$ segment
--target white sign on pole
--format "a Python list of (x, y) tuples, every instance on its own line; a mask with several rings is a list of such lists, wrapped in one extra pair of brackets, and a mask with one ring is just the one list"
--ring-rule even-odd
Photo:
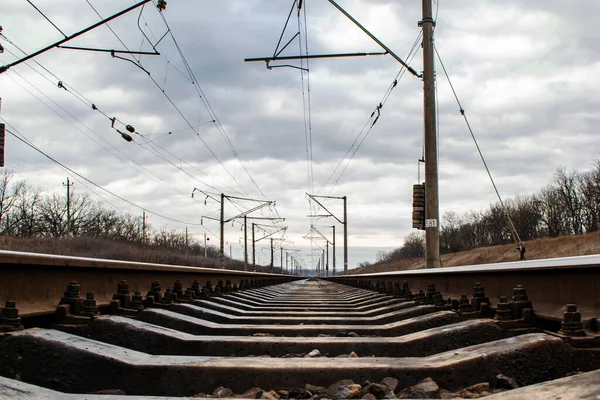
[(428, 228), (433, 228), (437, 227), (437, 219), (426, 219), (425, 222), (425, 227)]

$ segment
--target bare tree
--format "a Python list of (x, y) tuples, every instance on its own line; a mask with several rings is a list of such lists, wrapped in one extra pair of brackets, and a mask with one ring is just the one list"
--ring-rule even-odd
[(81, 194), (71, 194), (70, 202), (71, 201), (70, 209), (71, 217), (70, 215), (71, 226), (68, 230), (74, 235), (78, 235), (82, 231), (83, 227), (87, 225), (91, 216), (90, 214), (92, 210), (92, 202), (89, 197), (90, 196), (86, 193)]
[(32, 187), (28, 185), (24, 185), (21, 190), (17, 200), (12, 209), (10, 215), (10, 233), (15, 236), (28, 236), (30, 237), (39, 234), (41, 230), (40, 227), (36, 208), (39, 206), (42, 200), (41, 189)]
[(50, 196), (43, 197), (38, 208), (38, 214), (41, 227), (41, 233), (46, 236), (57, 237), (61, 237), (66, 235), (68, 231), (67, 226), (67, 217), (66, 219), (67, 207), (63, 197), (55, 193)]
[(444, 214), (442, 219), (443, 221), (440, 230), (440, 251), (443, 253), (451, 253), (466, 250), (468, 245), (461, 236), (461, 229), (465, 224), (459, 215), (453, 211), (449, 211)]
[(578, 191), (580, 195), (580, 199), (582, 208), (582, 223), (586, 232), (597, 231), (600, 227), (600, 161), (596, 160), (594, 163), (594, 169), (587, 173), (581, 175), (578, 184)]
[(555, 179), (558, 196), (563, 209), (563, 217), (568, 221), (571, 235), (572, 234), (578, 235), (583, 233), (582, 214), (582, 206), (580, 197), (577, 191), (579, 177), (579, 173), (575, 171), (568, 172), (563, 168), (559, 168), (555, 174)]
[(518, 196), (513, 200), (509, 200), (504, 203), (507, 207), (507, 212), (511, 219), (517, 232), (522, 240), (525, 241), (536, 239), (540, 236), (540, 231), (542, 220), (542, 216), (541, 203), (535, 195), (528, 196)]
[(5, 234), (10, 233), (11, 225), (10, 213), (13, 208), (22, 194), (22, 192), (25, 187), (25, 181), (19, 181), (15, 183), (11, 183), (14, 177), (14, 172), (10, 170), (3, 170), (0, 174), (0, 233)]

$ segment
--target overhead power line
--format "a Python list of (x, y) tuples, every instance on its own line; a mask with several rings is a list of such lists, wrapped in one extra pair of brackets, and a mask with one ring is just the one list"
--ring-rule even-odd
[(460, 101), (443, 62), (435, 45), (433, 46), (434, 50), (437, 57), (457, 103), (460, 112), (465, 122), (466, 126), (475, 145), (478, 153), (493, 187), (502, 208), (503, 212), (509, 223), (514, 236), (515, 241), (519, 244), (519, 249), (524, 248), (524, 246), (513, 222), (509, 214), (498, 189), (476, 138), (465, 111)]
[(84, 176), (47, 154), (32, 143), (12, 125), (2, 117), (0, 118), (10, 129), (6, 130), (8, 133), (26, 145), (44, 156), (65, 170), (77, 176), (90, 184), (128, 204), (164, 219), (187, 225), (199, 226), (202, 224), (193, 223), (175, 219), (141, 206), (121, 196), (103, 187)]
[[(343, 175), (356, 154), (378, 121), (381, 114), (381, 110), (388, 100), (391, 94), (407, 71), (403, 64), (393, 81), (384, 94), (381, 100), (369, 117), (344, 155), (317, 193), (321, 192), (335, 175), (338, 170), (347, 159), (347, 161), (328, 193), (331, 194)], [(422, 31), (417, 37), (413, 45), (406, 58), (409, 64), (416, 55), (422, 36)]]
[[(38, 61), (34, 59), (32, 61), (57, 80), (52, 80), (30, 65), (26, 62), (27, 66), (47, 81), (54, 85), (58, 82), (58, 87), (64, 90), (73, 96), (85, 105), (98, 112), (113, 123), (117, 122), (126, 128), (127, 124), (116, 117), (112, 117), (103, 111), (97, 104), (80, 93), (71, 86), (67, 84)], [(11, 71), (27, 82), (66, 113), (74, 119), (78, 121), (85, 127), (99, 137), (114, 149), (129, 159), (139, 167), (147, 171), (144, 167), (134, 161), (120, 150), (105, 140), (103, 136), (98, 134), (66, 110), (16, 71)], [(190, 174), (182, 168), (176, 165), (165, 156), (161, 154), (159, 149), (154, 152), (144, 148), (146, 150), (166, 161), (182, 172), (198, 182), (211, 188), (218, 191), (222, 191)], [(208, 176), (205, 172), (193, 166), (186, 161), (170, 152), (163, 147), (153, 143), (148, 145), (160, 147), (161, 149), (202, 174)], [(27, 53), (4, 35), (0, 35), (13, 46), (23, 53)], [(217, 183), (230, 190), (241, 194), (241, 192), (222, 182)], [(135, 132), (147, 142), (149, 141), (138, 131)], [(6, 50), (13, 55), (15, 54), (9, 50)], [(78, 130), (85, 135), (86, 134), (74, 126)], [(122, 160), (119, 156), (112, 154)], [(148, 171), (151, 175), (156, 176)]]
[(61, 30), (37, 7), (29, 0), (26, 1), (45, 18), (56, 30), (58, 30), (66, 39), (67, 35)]
[(215, 112), (206, 95), (200, 86), (197, 79), (186, 58), (174, 34), (163, 13), (159, 13), (166, 26), (176, 48), (198, 94), (210, 116), (216, 121), (215, 123), (218, 130), (235, 157), (238, 161), (246, 173), (253, 184), (265, 199), (266, 196), (249, 171), (232, 142), (229, 138), (224, 128)]

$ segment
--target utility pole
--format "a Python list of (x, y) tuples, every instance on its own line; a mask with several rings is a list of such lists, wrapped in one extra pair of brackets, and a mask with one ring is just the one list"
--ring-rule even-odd
[(332, 244), (333, 250), (333, 276), (335, 276), (336, 270), (336, 255), (335, 250), (336, 252), (335, 239), (336, 235), (335, 234), (335, 225), (332, 226), (333, 230), (333, 240)]
[[(275, 203), (274, 201), (265, 201), (231, 196), (221, 193), (220, 197), (220, 201), (215, 198), (208, 193), (196, 188), (192, 192), (192, 198), (196, 190), (206, 195), (207, 197), (220, 202), (220, 217), (218, 220), (220, 224), (220, 259), (221, 269), (224, 269), (225, 247), (225, 243), (224, 228), (226, 223), (236, 220), (236, 219), (244, 217), (249, 214), (262, 208)], [(259, 201), (260, 204), (235, 216), (225, 220), (225, 199), (233, 199), (251, 201)], [(202, 216), (203, 219), (217, 220), (218, 219), (208, 216)], [(284, 218), (256, 218), (259, 219), (282, 220)]]
[(326, 242), (326, 258), (325, 267), (326, 275), (324, 276), (329, 276), (329, 242)]
[(188, 228), (186, 225), (185, 230), (185, 241), (186, 253), (186, 257), (188, 254), (189, 245), (188, 238)]
[(67, 217), (67, 235), (71, 234), (72, 229), (71, 218), (70, 206), (71, 202), (70, 197), (71, 192), (70, 188), (74, 185), (70, 181), (68, 177), (67, 177), (66, 181), (66, 185), (63, 181), (62, 185), (67, 188), (66, 189), (66, 195)]
[(220, 201), (220, 255), (220, 265), (221, 269), (224, 269), (224, 245), (225, 241), (224, 236), (224, 223), (225, 225), (224, 216), (224, 203), (225, 195), (221, 192)]
[(255, 257), (256, 253), (255, 248), (255, 223), (252, 223), (252, 264), (255, 271), (256, 267), (256, 261)]
[(146, 241), (146, 214), (145, 210), (143, 210), (142, 227), (142, 241), (145, 245)]
[(348, 228), (347, 219), (347, 197), (343, 195), (343, 206), (344, 220), (343, 224), (344, 230), (344, 274), (346, 274), (348, 270), (348, 233), (347, 226)]
[[(246, 217), (247, 215), (260, 209), (275, 203), (274, 201), (266, 201), (230, 196), (223, 193), (220, 194), (220, 201), (211, 195), (211, 194), (196, 188), (194, 188), (192, 192), (192, 199), (194, 196), (194, 192), (198, 191), (202, 193), (206, 196), (205, 203), (206, 205), (206, 199), (211, 198), (211, 199), (220, 203), (220, 217), (219, 219), (208, 216), (202, 216), (202, 220), (205, 218), (211, 220), (218, 220), (220, 224), (220, 241), (219, 252), (221, 269), (224, 269), (225, 247), (225, 243), (224, 228), (226, 223), (233, 221), (239, 218)], [(254, 207), (226, 220), (225, 217), (225, 199), (229, 200), (233, 199), (251, 201), (257, 201), (261, 203)], [(256, 219), (285, 220), (284, 218), (253, 218)]]
[(205, 231), (204, 234), (204, 257), (207, 258), (207, 236)]
[(247, 215), (244, 215), (244, 271), (247, 271), (248, 258), (247, 233)]
[(432, 13), (432, 0), (422, 0), (423, 20), (418, 24), (422, 27), (423, 35), (423, 55), (424, 111), (424, 123), (425, 171), (425, 192), (426, 206), (425, 211), (426, 251), (426, 268), (436, 268), (441, 266), (439, 250), (439, 208), (438, 175), (436, 116), (435, 83), (434, 56), (434, 39), (433, 35), (435, 24)]
[(273, 240), (274, 240), (271, 236), (270, 241), (271, 261), (270, 262), (271, 273), (275, 272), (274, 271), (274, 249)]
[[(279, 232), (288, 230), (286, 227), (281, 228), (262, 237), (258, 239), (255, 239), (255, 228), (258, 224), (252, 223), (252, 236), (253, 258), (253, 265), (255, 260), (255, 243), (261, 240), (271, 237), (271, 261), (270, 265), (271, 269), (271, 272), (273, 272), (274, 266), (274, 257), (273, 240), (284, 240), (282, 239), (276, 239), (272, 238), (273, 235)], [(268, 219), (273, 219), (271, 218), (265, 218)]]
[(280, 246), (280, 274), (283, 274), (283, 246)]
[[(341, 197), (327, 196), (311, 195), (313, 194), (306, 193), (307, 196), (316, 202), (319, 206), (329, 213), (325, 215), (310, 215), (307, 217), (332, 217), (336, 219), (339, 223), (343, 225), (344, 229), (344, 271), (346, 274), (348, 267), (348, 237), (347, 210), (347, 197), (345, 196)], [(325, 207), (322, 203), (317, 200), (317, 198), (339, 199), (343, 200), (343, 220), (341, 220)]]

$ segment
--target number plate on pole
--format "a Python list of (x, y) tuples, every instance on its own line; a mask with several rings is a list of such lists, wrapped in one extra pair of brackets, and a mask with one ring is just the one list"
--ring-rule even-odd
[(428, 228), (433, 228), (437, 227), (437, 219), (426, 219), (425, 222), (425, 227)]

